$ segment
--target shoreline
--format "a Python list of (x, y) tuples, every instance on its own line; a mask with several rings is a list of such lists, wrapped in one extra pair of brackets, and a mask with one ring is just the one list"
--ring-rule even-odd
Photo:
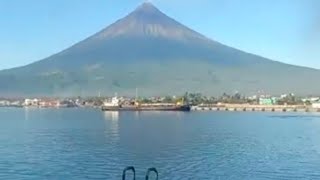
[(259, 105), (239, 104), (225, 104), (223, 105), (216, 105), (212, 106), (206, 105), (202, 106), (200, 105), (196, 106), (192, 106), (191, 110), (194, 111), (229, 111), (258, 112), (320, 112), (320, 108), (315, 108), (311, 106), (285, 105)]
[[(285, 112), (295, 112), (312, 113), (319, 112), (320, 114), (320, 108), (316, 108), (305, 106), (307, 107), (295, 106), (282, 106), (276, 105), (270, 106), (250, 105), (246, 105), (234, 104), (234, 105), (212, 106), (191, 106), (191, 111), (189, 112), (206, 112), (210, 111), (215, 112)], [(91, 106), (79, 107), (36, 107), (24, 106), (20, 107), (14, 106), (0, 106), (0, 108), (24, 109), (35, 109), (33, 110), (40, 109), (90, 109), (97, 109), (101, 110), (101, 107), (95, 106), (96, 107)], [(116, 112), (121, 112), (119, 111), (113, 111)]]

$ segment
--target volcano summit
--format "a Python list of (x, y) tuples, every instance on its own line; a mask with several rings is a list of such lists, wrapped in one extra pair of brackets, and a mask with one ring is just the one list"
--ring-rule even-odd
[(105, 94), (112, 94), (116, 92), (129, 95), (134, 93), (137, 86), (140, 90), (142, 95), (154, 95), (181, 94), (187, 91), (192, 92), (200, 92), (210, 95), (217, 95), (227, 92), (238, 91), (249, 94), (263, 91), (272, 94), (279, 94), (285, 92), (293, 92), (299, 94), (314, 94), (320, 91), (320, 85), (315, 83), (315, 77), (320, 77), (320, 70), (290, 65), (274, 61), (232, 48), (210, 39), (199, 33), (185, 26), (164, 14), (150, 3), (144, 3), (131, 13), (103, 30), (63, 51), (37, 62), (22, 67), (6, 70), (0, 72), (0, 93), (6, 96), (29, 95), (63, 96), (86, 95), (95, 95), (99, 91)]

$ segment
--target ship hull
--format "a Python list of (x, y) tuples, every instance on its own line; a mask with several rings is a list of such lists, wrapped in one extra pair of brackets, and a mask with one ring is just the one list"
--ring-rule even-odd
[(182, 111), (187, 112), (191, 110), (191, 107), (187, 105), (183, 106), (180, 106), (164, 107), (151, 106), (145, 107), (130, 106), (126, 107), (116, 106), (115, 107), (109, 106), (104, 106), (102, 107), (102, 111)]

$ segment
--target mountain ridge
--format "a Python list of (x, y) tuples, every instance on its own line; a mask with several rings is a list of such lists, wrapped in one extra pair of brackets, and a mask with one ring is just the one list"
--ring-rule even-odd
[[(319, 86), (313, 85), (306, 91), (297, 86), (305, 86), (309, 84), (307, 79), (320, 75), (320, 71), (316, 69), (290, 65), (262, 57), (227, 46), (211, 39), (187, 27), (164, 14), (150, 3), (144, 3), (128, 15), (89, 37), (60, 52), (41, 60), (25, 66), (7, 70), (0, 71), (0, 82), (6, 86), (0, 86), (0, 94), (27, 94), (66, 95), (83, 94), (90, 95), (95, 94), (98, 90), (110, 94), (114, 92), (132, 93), (136, 87), (141, 87), (148, 95), (167, 94), (177, 94), (189, 91), (195, 91), (215, 95), (225, 92), (238, 90), (248, 94), (262, 90), (271, 93), (283, 93), (294, 90), (298, 93), (314, 93), (320, 90)], [(32, 86), (32, 82), (39, 82)], [(292, 79), (298, 81), (293, 83)], [(166, 87), (162, 89), (159, 85)]]

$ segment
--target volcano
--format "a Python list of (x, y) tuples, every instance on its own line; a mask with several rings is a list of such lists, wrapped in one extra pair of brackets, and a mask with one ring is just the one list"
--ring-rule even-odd
[(258, 92), (265, 92), (271, 94), (277, 94), (291, 92), (299, 94), (315, 94), (320, 91), (320, 85), (316, 84), (314, 78), (320, 76), (320, 70), (290, 65), (274, 61), (227, 46), (210, 39), (167, 16), (150, 3), (144, 3), (131, 13), (97, 33), (65, 50), (44, 59), (22, 67), (6, 70), (0, 72), (0, 93), (5, 96), (22, 96), (26, 95), (63, 96), (94, 95), (100, 92), (107, 95), (117, 92), (122, 94), (131, 95), (135, 93), (135, 89), (139, 87), (141, 95), (166, 95), (181, 94), (185, 92), (199, 92), (209, 95), (219, 95), (225, 92), (229, 93), (237, 91), (247, 94), (254, 94)]

